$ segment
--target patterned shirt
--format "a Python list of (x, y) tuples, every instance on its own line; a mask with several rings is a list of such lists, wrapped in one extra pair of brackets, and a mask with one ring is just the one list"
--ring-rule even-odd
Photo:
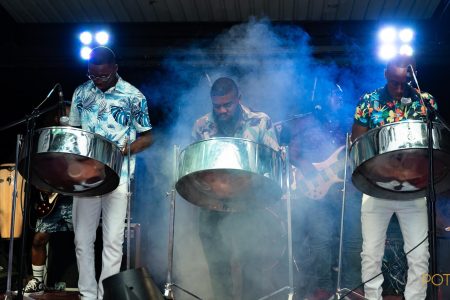
[[(366, 94), (361, 97), (355, 111), (354, 120), (356, 124), (369, 128), (369, 129), (381, 126), (390, 123), (408, 120), (421, 120), (426, 121), (426, 108), (422, 100), (417, 96), (411, 98), (411, 103), (406, 105), (402, 103), (402, 101), (393, 99), (389, 94), (387, 86), (375, 90), (371, 93)], [(422, 93), (421, 96), (424, 100), (429, 100), (431, 104), (434, 108), (437, 108), (434, 97), (427, 93)]]
[[(240, 108), (241, 114), (240, 120), (233, 137), (248, 139), (257, 143), (263, 144), (277, 151), (279, 150), (279, 147), (274, 128), (269, 116), (262, 112), (253, 112), (247, 107), (241, 104), (237, 107)], [(194, 125), (192, 132), (192, 136), (195, 141), (206, 139), (214, 137), (227, 136), (220, 132), (217, 122), (215, 121), (212, 111), (197, 120)]]
[[(139, 90), (129, 83), (119, 77), (116, 85), (104, 92), (97, 88), (91, 80), (88, 81), (76, 88), (73, 97), (69, 121), (69, 125), (74, 126), (80, 126), (84, 130), (101, 135), (121, 148), (127, 144), (128, 132), (130, 137), (130, 143), (136, 139), (136, 134), (150, 130), (152, 127), (150, 123), (146, 98)], [(121, 174), (121, 179), (126, 179), (127, 171), (127, 157), (125, 157), (122, 167)], [(135, 156), (132, 154), (130, 164), (131, 175), (134, 173)], [(133, 124), (130, 127), (130, 118)]]

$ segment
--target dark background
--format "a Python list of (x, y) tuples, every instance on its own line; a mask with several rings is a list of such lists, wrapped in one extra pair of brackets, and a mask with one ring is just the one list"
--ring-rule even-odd
[[(376, 32), (384, 23), (411, 25), (416, 31), (415, 53), (418, 61), (419, 79), (422, 89), (430, 92), (437, 98), (444, 114), (448, 115), (449, 105), (446, 96), (450, 59), (450, 13), (448, 9), (449, 1), (431, 1), (426, 5), (419, 1), (348, 1), (316, 1), (323, 5), (318, 8), (310, 1), (293, 1), (298, 7), (308, 2), (306, 14), (274, 14), (275, 8), (263, 0), (257, 7), (258, 0), (245, 12), (245, 1), (232, 1), (241, 5), (239, 15), (233, 15), (229, 7), (223, 13), (215, 0), (210, 2), (210, 10), (202, 9), (208, 2), (191, 1), (184, 4), (185, 18), (178, 20), (177, 10), (169, 4), (163, 9), (161, 0), (147, 2), (154, 10), (144, 23), (142, 14), (136, 17), (135, 2), (131, 1), (124, 8), (128, 16), (124, 21), (113, 1), (97, 5), (94, 10), (90, 1), (81, 2), (83, 10), (73, 10), (69, 16), (71, 1), (65, 4), (48, 3), (42, 8), (28, 2), (5, 1), (0, 7), (0, 42), (1, 100), (0, 126), (25, 117), (41, 102), (56, 83), (61, 83), (66, 98), (70, 99), (76, 86), (85, 81), (86, 65), (79, 57), (78, 35), (83, 28), (109, 28), (112, 34), (112, 46), (117, 54), (122, 77), (140, 88), (144, 85), (155, 91), (145, 95), (151, 99), (151, 119), (156, 128), (163, 126), (168, 108), (168, 100), (164, 98), (164, 90), (159, 88), (165, 81), (161, 62), (170, 54), (172, 58), (202, 69), (214, 67), (215, 61), (205, 61), (193, 52), (187, 50), (194, 45), (198, 45), (210, 52), (219, 51), (208, 47), (210, 41), (236, 24), (248, 21), (251, 16), (266, 17), (275, 24), (286, 24), (300, 27), (310, 35), (310, 45), (314, 56), (325, 63), (333, 63), (345, 68), (356, 63), (364, 64), (376, 60)], [(15, 135), (23, 130), (16, 127), (2, 132), (2, 157), (14, 151)], [(354, 51), (365, 53), (363, 61), (354, 61)], [(192, 6), (198, 10), (196, 17), (189, 17)], [(353, 15), (342, 14), (347, 7)], [(285, 5), (290, 1), (279, 1)], [(56, 97), (48, 102), (57, 101)], [(360, 9), (361, 15), (355, 15)], [(178, 88), (175, 81), (173, 87)]]

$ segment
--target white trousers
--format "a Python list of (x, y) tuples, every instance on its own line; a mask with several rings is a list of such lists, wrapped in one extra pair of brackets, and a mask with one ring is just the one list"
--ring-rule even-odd
[[(79, 274), (78, 285), (79, 290), (82, 299), (86, 300), (103, 299), (103, 289), (102, 280), (120, 272), (123, 251), (124, 231), (124, 223), (126, 218), (127, 204), (127, 182), (120, 184), (114, 191), (105, 195), (94, 197), (74, 197), (73, 204), (73, 223), (75, 235), (75, 243), (77, 262)], [(99, 224), (100, 216), (102, 216), (102, 233), (103, 239), (102, 262), (102, 269), (98, 284), (95, 275), (95, 261), (94, 244), (96, 237), (96, 231)]]
[[(429, 255), (427, 233), (428, 235), (428, 221), (426, 199), (422, 198), (411, 200), (390, 200), (377, 198), (363, 194), (361, 213), (363, 244), (361, 256), (362, 260), (362, 278), (363, 282), (371, 280), (364, 285), (365, 297), (370, 300), (382, 300), (382, 284), (384, 279), (382, 275), (370, 280), (372, 278), (381, 273), (382, 263), (385, 248), (386, 232), (391, 218), (394, 212), (397, 216), (403, 237), (404, 243), (404, 250), (407, 255), (408, 268), (407, 279), (404, 295), (406, 300), (425, 300), (427, 285), (422, 282), (422, 275), (428, 273), (428, 265)], [(409, 253), (408, 253), (412, 248), (416, 248)]]

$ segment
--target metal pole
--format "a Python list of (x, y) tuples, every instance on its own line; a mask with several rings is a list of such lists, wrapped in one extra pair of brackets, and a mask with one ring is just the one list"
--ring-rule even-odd
[(291, 209), (290, 176), (290, 158), (288, 149), (288, 145), (284, 147), (285, 155), (285, 173), (286, 173), (285, 177), (287, 205), (286, 210), (287, 208), (288, 234), (288, 260), (289, 290), (289, 294), (288, 298), (291, 300), (294, 294), (293, 273), (293, 258), (292, 235), (292, 218)]
[(292, 224), (291, 207), (290, 180), (290, 176), (291, 168), (289, 155), (288, 146), (281, 147), (281, 151), (285, 158), (284, 173), (284, 182), (282, 181), (283, 186), (285, 189), (284, 194), (286, 198), (287, 229), (287, 233), (288, 261), (288, 285), (281, 288), (277, 290), (270, 294), (260, 298), (257, 300), (264, 300), (272, 298), (273, 296), (282, 292), (286, 290), (288, 291), (288, 300), (292, 300), (294, 295), (293, 272), (293, 266), (294, 262), (293, 258), (292, 241)]
[(168, 194), (170, 197), (170, 203), (169, 226), (168, 253), (168, 263), (167, 280), (165, 285), (164, 296), (168, 299), (174, 299), (173, 291), (171, 287), (173, 286), (172, 277), (173, 262), (174, 240), (175, 212), (176, 193), (175, 190), (175, 184), (177, 176), (178, 170), (178, 162), (179, 146), (174, 144), (173, 151), (173, 161), (172, 172), (173, 170), (172, 179), (172, 186), (171, 190)]
[[(16, 144), (15, 164), (14, 179), (12, 199), (12, 212), (10, 234), (9, 252), (8, 263), (7, 282), (7, 286), (5, 296), (5, 300), (13, 299), (11, 288), (12, 282), (13, 255), (14, 243), (15, 218), (15, 212), (17, 208), (16, 205), (16, 200), (18, 196), (17, 189), (17, 184), (18, 172), (17, 168), (18, 164), (18, 160), (21, 144), (22, 139), (22, 135), (18, 134)], [(31, 298), (24, 296), (23, 295), (23, 299), (31, 299)], [(23, 223), (23, 227), (27, 226)], [(21, 280), (21, 278), (18, 279)]]
[(131, 194), (132, 196), (131, 189), (131, 175), (130, 173), (131, 169), (130, 165), (131, 155), (131, 145), (130, 134), (131, 126), (128, 130), (127, 153), (127, 240), (127, 250), (126, 248), (127, 253), (126, 270), (130, 269), (130, 258), (131, 246), (130, 248), (131, 242), (130, 243), (131, 238)]

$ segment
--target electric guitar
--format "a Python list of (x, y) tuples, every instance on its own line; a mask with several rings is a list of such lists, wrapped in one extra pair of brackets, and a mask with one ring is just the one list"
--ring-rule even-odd
[(36, 217), (41, 218), (48, 216), (53, 210), (56, 205), (59, 195), (58, 193), (53, 193), (41, 191), (39, 191), (40, 199), (36, 201), (35, 206)]
[(331, 156), (324, 161), (319, 163), (312, 163), (313, 168), (313, 172), (303, 173), (301, 168), (295, 167), (293, 174), (293, 189), (309, 199), (319, 200), (323, 198), (328, 192), (331, 186), (336, 183), (340, 183), (344, 181), (339, 175), (344, 169), (344, 163), (343, 159), (339, 157), (345, 148), (345, 146), (341, 146), (330, 155)]

